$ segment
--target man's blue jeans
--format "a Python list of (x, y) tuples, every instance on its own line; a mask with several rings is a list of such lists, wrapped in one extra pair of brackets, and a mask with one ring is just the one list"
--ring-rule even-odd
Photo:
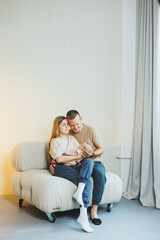
[(87, 207), (90, 200), (92, 188), (92, 182), (91, 184), (90, 178), (92, 174), (94, 166), (94, 164), (93, 160), (89, 158), (85, 158), (85, 159), (81, 161), (81, 165), (79, 164), (78, 164), (75, 166), (71, 167), (65, 166), (62, 164), (58, 164), (55, 168), (54, 176), (61, 177), (66, 179), (72, 182), (76, 185), (79, 186), (77, 185), (81, 182), (85, 183), (85, 187), (83, 193), (83, 198), (84, 206)]
[(106, 183), (105, 168), (103, 164), (102, 165), (101, 161), (97, 161), (97, 163), (95, 160), (94, 165), (93, 171), (92, 175), (94, 183), (93, 187), (92, 204), (93, 205), (99, 205), (101, 201), (104, 190), (105, 184)]

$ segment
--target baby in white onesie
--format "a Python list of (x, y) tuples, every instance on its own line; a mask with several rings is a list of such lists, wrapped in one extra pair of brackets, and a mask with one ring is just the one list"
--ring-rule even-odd
[(89, 153), (93, 153), (93, 150), (90, 145), (86, 143), (84, 143), (80, 144), (78, 147), (74, 147), (68, 152), (64, 154), (69, 155), (71, 154), (72, 155), (77, 155), (81, 153), (83, 149), (87, 150)]

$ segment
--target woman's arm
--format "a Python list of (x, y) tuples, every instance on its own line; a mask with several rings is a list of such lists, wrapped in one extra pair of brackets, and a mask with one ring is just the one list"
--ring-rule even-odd
[(64, 163), (63, 165), (66, 166), (70, 166), (68, 167), (72, 166), (76, 166), (78, 162), (78, 160), (74, 161), (72, 161)]
[(72, 161), (78, 160), (82, 159), (82, 155), (80, 154), (79, 154), (75, 156), (70, 156), (64, 155), (57, 157), (56, 160), (57, 163), (66, 163)]

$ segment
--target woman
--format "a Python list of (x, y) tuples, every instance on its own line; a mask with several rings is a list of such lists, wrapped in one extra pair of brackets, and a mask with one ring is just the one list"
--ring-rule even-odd
[(87, 209), (91, 194), (92, 186), (90, 179), (93, 169), (94, 164), (91, 158), (87, 158), (83, 159), (82, 153), (76, 155), (74, 154), (65, 154), (70, 152), (73, 148), (77, 148), (80, 145), (74, 137), (68, 134), (69, 130), (68, 120), (63, 116), (59, 116), (54, 119), (51, 137), (49, 141), (49, 151), (50, 161), (54, 169), (54, 176), (61, 177), (66, 179), (72, 182), (77, 186), (77, 190), (73, 196), (80, 205), (81, 205), (80, 210), (80, 214), (77, 220), (81, 225), (83, 229), (87, 232), (93, 232), (93, 230), (90, 226), (88, 219), (87, 213)]

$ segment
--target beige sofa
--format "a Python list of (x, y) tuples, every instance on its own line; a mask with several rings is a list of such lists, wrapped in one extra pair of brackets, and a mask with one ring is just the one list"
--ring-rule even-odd
[[(36, 206), (36, 207), (47, 214), (49, 222), (54, 222), (56, 218), (54, 212), (61, 211), (69, 210), (79, 208), (78, 203), (73, 199), (73, 195), (76, 190), (76, 186), (71, 182), (62, 178), (56, 177), (51, 175), (48, 169), (48, 146), (47, 142), (25, 142), (19, 144), (15, 146), (12, 152), (12, 163), (13, 167), (17, 170), (12, 177), (11, 184), (13, 192), (19, 199), (19, 206), (22, 207), (22, 202), (24, 200), (31, 204)], [(107, 204), (107, 211), (111, 211), (112, 203), (120, 201), (122, 194), (122, 188), (123, 188), (121, 179), (117, 175), (112, 173), (106, 172), (107, 181), (101, 204)], [(92, 198), (89, 205), (91, 206)]]

